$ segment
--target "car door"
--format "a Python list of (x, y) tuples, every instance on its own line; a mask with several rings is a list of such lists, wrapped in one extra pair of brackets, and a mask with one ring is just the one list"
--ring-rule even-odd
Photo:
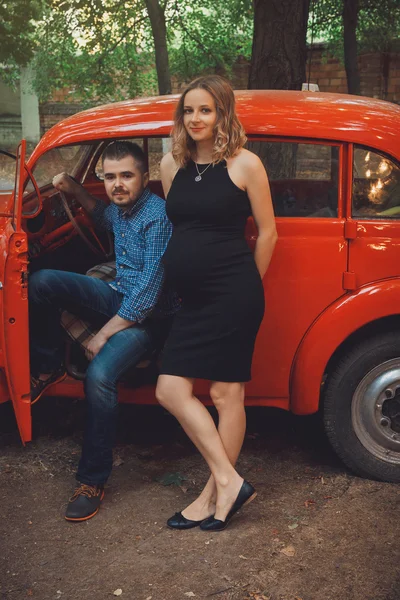
[(28, 249), (27, 236), (21, 226), (23, 188), (26, 174), (25, 166), (26, 143), (23, 139), (18, 149), (14, 194), (10, 208), (10, 218), (4, 219), (5, 226), (1, 240), (1, 253), (4, 258), (3, 268), (2, 289), (2, 313), (3, 318), (2, 343), (5, 371), (10, 394), (21, 438), (24, 443), (31, 440), (30, 374), (29, 361), (28, 291)]
[[(253, 359), (252, 378), (246, 389), (248, 403), (256, 404), (268, 397), (269, 403), (288, 409), (290, 377), (294, 357), (304, 335), (315, 320), (331, 303), (346, 293), (347, 247), (343, 209), (344, 183), (344, 166), (346, 162), (346, 149), (344, 145), (317, 140), (273, 139), (252, 138), (248, 148), (257, 154), (263, 162), (269, 177), (278, 233), (278, 241), (264, 283), (266, 303), (265, 316), (258, 335)], [(257, 237), (257, 230), (251, 219), (247, 231), (248, 242), (253, 248)]]

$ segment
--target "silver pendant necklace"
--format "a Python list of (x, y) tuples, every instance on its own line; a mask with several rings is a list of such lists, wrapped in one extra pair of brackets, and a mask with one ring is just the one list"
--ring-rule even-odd
[(194, 163), (198, 174), (195, 178), (195, 181), (198, 182), (202, 180), (202, 176), (205, 172), (211, 165), (213, 163), (209, 163), (203, 171), (201, 173), (199, 170), (196, 162)]

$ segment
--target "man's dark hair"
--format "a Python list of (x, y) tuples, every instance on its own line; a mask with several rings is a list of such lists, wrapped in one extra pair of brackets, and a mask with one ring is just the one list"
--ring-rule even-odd
[(102, 155), (102, 165), (105, 159), (114, 160), (120, 160), (128, 156), (132, 156), (142, 174), (147, 171), (146, 158), (144, 153), (138, 144), (127, 141), (114, 141), (107, 146)]

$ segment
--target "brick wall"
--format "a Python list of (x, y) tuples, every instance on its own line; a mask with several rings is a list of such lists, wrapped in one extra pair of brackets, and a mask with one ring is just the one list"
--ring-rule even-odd
[[(400, 103), (400, 45), (393, 53), (366, 53), (359, 56), (358, 62), (359, 66), (361, 95), (378, 98), (393, 102)], [(326, 92), (347, 93), (348, 89), (345, 68), (338, 59), (327, 54), (323, 45), (316, 45), (311, 52), (311, 68), (310, 81), (319, 85), (320, 91)]]
[[(383, 99), (400, 104), (400, 43), (391, 54), (373, 53), (362, 54), (359, 59), (361, 95)], [(310, 50), (311, 58), (310, 82), (319, 84), (320, 91), (324, 92), (347, 93), (347, 83), (344, 65), (336, 58), (328, 54), (323, 44), (317, 44)], [(73, 103), (67, 101), (69, 94), (67, 88), (56, 92), (51, 102), (40, 105), (42, 133), (64, 118), (82, 109), (81, 105)], [(243, 57), (239, 57), (235, 65), (231, 78), (234, 89), (246, 89), (248, 84), (249, 64)], [(179, 93), (186, 84), (173, 78), (172, 85), (173, 93)], [(307, 79), (310, 67), (307, 63)]]
[(83, 110), (83, 107), (77, 103), (65, 102), (65, 95), (59, 95), (60, 100), (57, 100), (57, 95), (54, 97), (52, 102), (44, 103), (40, 104), (40, 121), (41, 133), (42, 135), (55, 124), (71, 115)]

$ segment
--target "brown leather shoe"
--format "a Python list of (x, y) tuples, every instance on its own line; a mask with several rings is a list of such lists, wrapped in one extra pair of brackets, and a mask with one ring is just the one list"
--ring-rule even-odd
[(66, 510), (65, 519), (69, 521), (73, 521), (77, 522), (87, 520), (96, 515), (99, 510), (101, 502), (104, 497), (104, 488), (100, 486), (92, 486), (80, 483), (70, 499)]

